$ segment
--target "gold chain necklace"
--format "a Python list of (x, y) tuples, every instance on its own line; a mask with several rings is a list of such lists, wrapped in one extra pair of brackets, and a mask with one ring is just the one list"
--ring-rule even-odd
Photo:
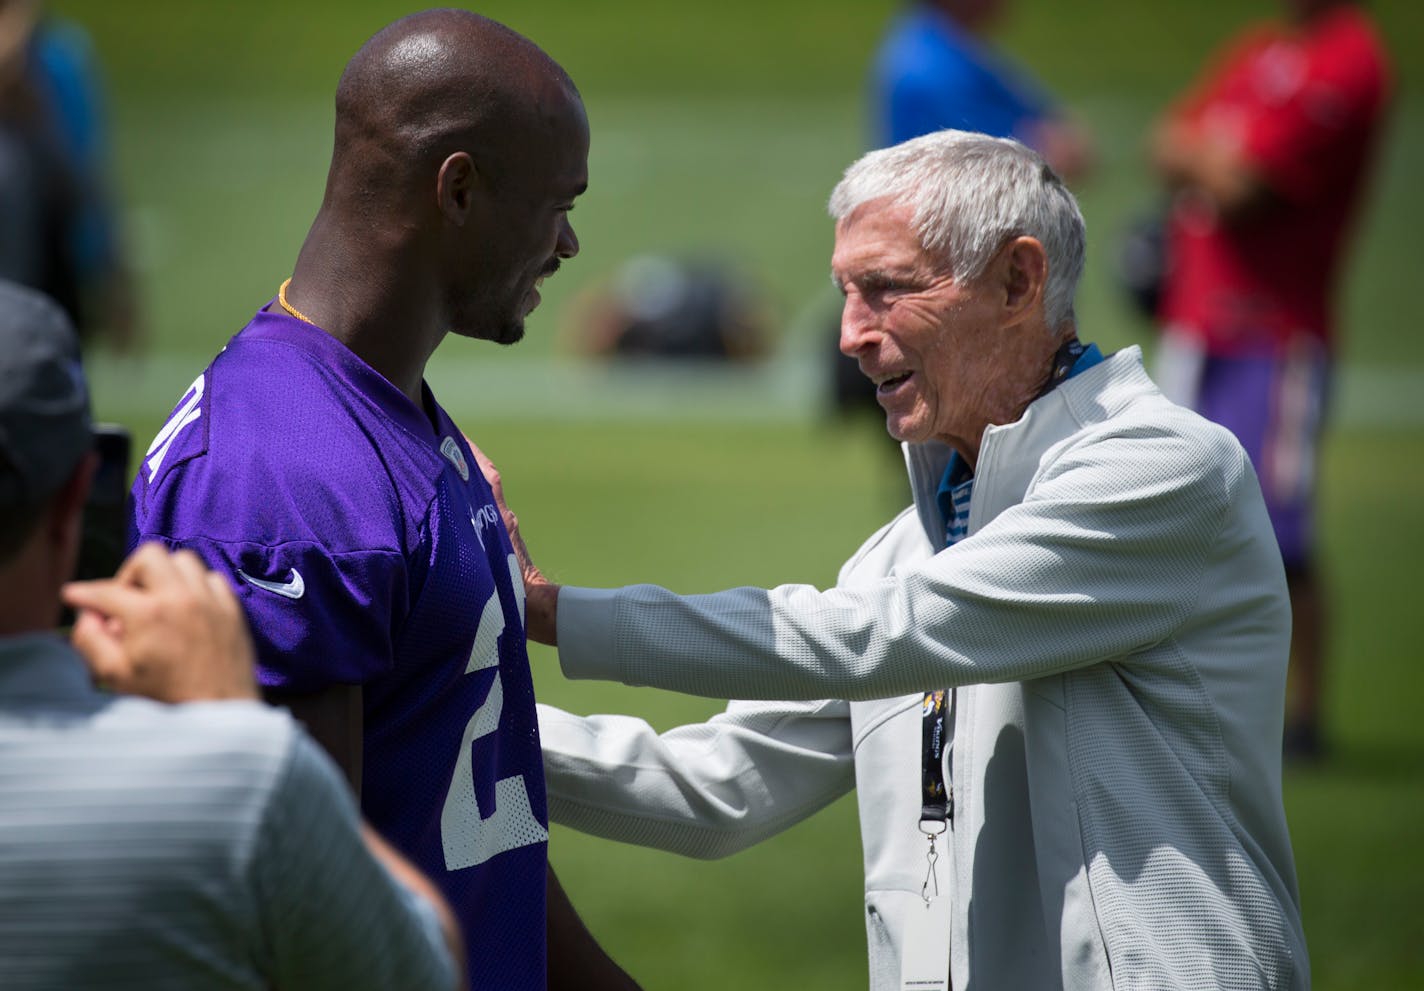
[(280, 285), (278, 295), (278, 301), (281, 307), (291, 316), (306, 323), (316, 326), (315, 321), (291, 305), (286, 298), (286, 292), (292, 280), (290, 277)]

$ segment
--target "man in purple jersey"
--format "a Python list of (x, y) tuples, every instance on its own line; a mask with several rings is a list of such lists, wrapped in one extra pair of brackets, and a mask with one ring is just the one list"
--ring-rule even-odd
[(633, 986), (583, 929), (546, 864), (547, 813), (523, 617), (523, 591), (507, 532), (467, 443), (423, 382), (426, 364), (446, 333), (509, 344), (521, 339), (542, 279), (579, 250), (567, 213), (587, 185), (588, 124), (579, 94), (566, 73), (531, 42), (501, 25), (466, 11), (438, 10), (409, 16), (380, 31), (350, 60), (337, 89), (334, 151), (325, 197), (289, 280), (192, 385), (148, 450), (134, 485), (132, 538), (192, 548), (235, 586), (251, 619), (266, 694), (292, 709), (345, 768), (372, 823), (439, 883), (465, 928), (472, 988), (541, 989), (548, 986)]

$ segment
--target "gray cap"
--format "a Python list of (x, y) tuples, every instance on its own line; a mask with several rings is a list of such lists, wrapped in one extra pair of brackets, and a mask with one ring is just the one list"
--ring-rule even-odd
[(0, 279), (0, 505), (33, 505), (58, 490), (93, 443), (88, 392), (80, 362), (77, 334), (63, 311), (44, 294)]

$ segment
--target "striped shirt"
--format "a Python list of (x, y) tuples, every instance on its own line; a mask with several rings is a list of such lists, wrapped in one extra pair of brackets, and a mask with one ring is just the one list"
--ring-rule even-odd
[(945, 521), (945, 547), (952, 546), (967, 535), (970, 504), (973, 490), (974, 478), (966, 463), (956, 453), (936, 495)]
[(41, 989), (451, 988), (457, 979), (431, 907), (399, 884), (364, 850), (356, 808), (336, 770), (286, 714), (253, 703), (219, 702), (172, 706), (98, 693), (91, 687), (81, 661), (66, 643), (48, 634), (0, 639), (0, 986), (9, 991)]

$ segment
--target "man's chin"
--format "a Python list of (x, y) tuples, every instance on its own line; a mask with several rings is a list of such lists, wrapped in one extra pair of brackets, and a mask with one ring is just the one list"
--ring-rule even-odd
[(497, 335), (491, 338), (495, 343), (506, 346), (512, 345), (521, 341), (525, 335), (525, 326), (522, 319), (516, 323), (503, 327)]
[(522, 318), (495, 327), (483, 326), (458, 327), (452, 329), (452, 333), (466, 338), (489, 341), (501, 345), (508, 346), (519, 342), (525, 337), (525, 326)]
[(893, 440), (903, 443), (916, 443), (927, 439), (926, 433), (918, 423), (909, 422), (893, 414), (887, 414), (886, 423), (886, 431)]

